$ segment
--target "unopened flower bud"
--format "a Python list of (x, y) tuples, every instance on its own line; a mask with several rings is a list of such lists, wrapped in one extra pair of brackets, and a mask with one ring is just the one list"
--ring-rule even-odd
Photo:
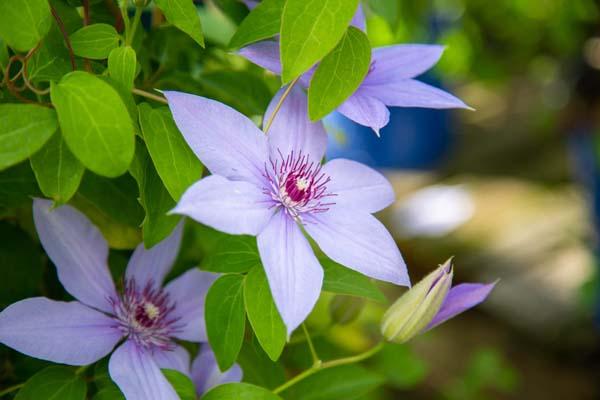
[(388, 340), (397, 343), (404, 343), (423, 331), (439, 311), (452, 283), (453, 271), (452, 259), (449, 259), (406, 292), (388, 309), (383, 318), (381, 329), (383, 336)]

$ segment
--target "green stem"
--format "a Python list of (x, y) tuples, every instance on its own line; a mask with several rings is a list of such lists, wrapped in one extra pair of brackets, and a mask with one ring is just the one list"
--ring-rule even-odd
[(125, 38), (125, 43), (128, 43), (129, 41), (130, 22), (128, 12), (128, 0), (119, 0), (120, 4), (121, 13), (123, 21)]
[(333, 360), (327, 362), (315, 364), (311, 367), (280, 386), (273, 390), (273, 393), (277, 394), (282, 392), (301, 381), (321, 370), (343, 365), (351, 364), (359, 362), (369, 358), (376, 354), (384, 348), (384, 342), (380, 342), (375, 346), (367, 351), (357, 355)]
[(291, 91), (291, 90), (295, 85), (298, 81), (300, 77), (296, 77), (288, 86), (279, 100), (272, 114), (270, 115), (268, 120), (266, 124), (265, 123), (264, 133), (267, 134), (269, 130), (270, 129), (275, 117), (279, 111), (284, 101)]
[(313, 362), (313, 366), (321, 363), (321, 361), (319, 358), (308, 330), (305, 324), (303, 322), (302, 327), (312, 358)]
[(19, 389), (24, 386), (24, 383), (21, 383), (7, 388), (1, 391), (0, 392), (0, 397), (2, 397), (6, 395)]
[(140, 23), (141, 14), (142, 14), (143, 7), (139, 6), (136, 6), (136, 10), (133, 18), (133, 22), (131, 23), (129, 35), (126, 39), (126, 45), (131, 45), (135, 36), (136, 31)]
[(89, 368), (91, 364), (90, 365), (86, 365), (82, 366), (75, 371), (75, 375), (80, 375), (84, 372)]
[(168, 101), (164, 98), (145, 91), (140, 89), (134, 88), (133, 87), (132, 92), (132, 93), (140, 96), (145, 97), (164, 104), (168, 104)]

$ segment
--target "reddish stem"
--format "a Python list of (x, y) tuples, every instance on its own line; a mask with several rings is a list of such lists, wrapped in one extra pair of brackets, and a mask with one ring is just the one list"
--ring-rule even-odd
[(51, 12), (63, 36), (64, 41), (68, 49), (72, 68), (73, 72), (76, 70), (76, 66), (75, 57), (68, 34), (65, 27), (63, 22), (53, 6), (50, 5)]

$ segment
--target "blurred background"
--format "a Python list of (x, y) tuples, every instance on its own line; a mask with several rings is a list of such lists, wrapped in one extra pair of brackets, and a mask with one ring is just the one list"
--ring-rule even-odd
[[(385, 378), (386, 384), (359, 396), (363, 400), (428, 399), (467, 400), (502, 399), (600, 399), (600, 301), (598, 297), (598, 230), (600, 226), (600, 148), (597, 143), (600, 124), (600, 2), (592, 0), (364, 0), (369, 35), (373, 47), (401, 43), (439, 43), (448, 46), (440, 64), (420, 79), (455, 93), (477, 111), (395, 109), (379, 140), (371, 131), (333, 114), (325, 120), (330, 136), (329, 157), (349, 157), (382, 169), (394, 184), (399, 201), (379, 215), (398, 241), (414, 282), (451, 256), (455, 257), (455, 282), (499, 282), (487, 302), (405, 345), (391, 345), (367, 363), (375, 387)], [(258, 123), (280, 80), (229, 51), (226, 45), (248, 10), (240, 0), (197, 1), (208, 46), (204, 51), (172, 27), (159, 27), (161, 15), (150, 11), (143, 13), (144, 34), (136, 36), (141, 71), (139, 88), (178, 89), (215, 98), (254, 118)], [(354, 354), (370, 347), (378, 334), (378, 325), (386, 305), (325, 294), (308, 321), (323, 359), (342, 354)], [(25, 232), (33, 227), (5, 225), (0, 236), (0, 265), (15, 266), (40, 263), (39, 248)], [(44, 279), (44, 292), (55, 298), (65, 296), (47, 262), (34, 276), (21, 274), (22, 285), (8, 288), (0, 298), (1, 307), (38, 292), (38, 281)], [(9, 356), (0, 368), (0, 376), (9, 381), (39, 369), (45, 363), (25, 358), (3, 348)], [(284, 353), (283, 360), (290, 374), (311, 365), (301, 334)], [(139, 242), (138, 220), (115, 209), (115, 221), (135, 220), (127, 228), (110, 226), (123, 234), (111, 242), (112, 247), (130, 248)], [(254, 377), (250, 354), (259, 350), (251, 344), (243, 348), (240, 359), (247, 380), (268, 386), (284, 371), (274, 367), (268, 377)], [(102, 183), (87, 173), (78, 199), (80, 207), (92, 209), (93, 190)], [(107, 1), (92, 1), (92, 21), (115, 23)], [(0, 212), (23, 201), (0, 185)], [(111, 262), (123, 268), (129, 252), (112, 251)], [(399, 289), (381, 284), (390, 302), (401, 294)], [(188, 267), (199, 260), (194, 253), (183, 254), (180, 264)], [(186, 237), (191, 250), (203, 244), (194, 242), (194, 226), (189, 226)], [(26, 190), (37, 191), (32, 173), (29, 180), (18, 181)], [(29, 207), (22, 207), (12, 219), (31, 212)], [(6, 172), (1, 177), (11, 183), (12, 172)], [(73, 0), (52, 0), (57, 4)]]

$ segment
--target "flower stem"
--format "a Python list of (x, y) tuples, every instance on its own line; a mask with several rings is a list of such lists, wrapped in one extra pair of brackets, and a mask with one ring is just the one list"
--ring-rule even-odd
[(145, 97), (164, 104), (168, 104), (168, 101), (164, 98), (145, 91), (140, 89), (134, 88), (133, 87), (132, 92), (133, 93), (140, 96)]
[(7, 388), (1, 391), (0, 392), (0, 397), (2, 397), (23, 387), (25, 383), (20, 383)]
[(270, 129), (275, 117), (279, 111), (284, 101), (291, 91), (291, 90), (295, 85), (298, 81), (300, 77), (297, 77), (291, 82), (282, 95), (273, 111), (265, 125), (264, 132), (266, 134), (268, 134), (269, 129)]
[(303, 322), (302, 327), (303, 331), (311, 354), (313, 362), (313, 366), (321, 363), (321, 361), (319, 358), (308, 330), (305, 324)]
[(136, 6), (136, 8), (132, 23), (130, 29), (129, 34), (126, 38), (126, 45), (131, 45), (135, 36), (136, 31), (140, 23), (141, 14), (142, 14), (143, 7), (139, 6)]
[(90, 365), (86, 365), (82, 366), (75, 371), (75, 375), (80, 375), (84, 372), (89, 368), (91, 364)]
[(128, 5), (129, 1), (127, 0), (119, 0), (120, 4), (121, 14), (123, 22), (124, 28), (125, 39), (125, 43), (129, 43), (130, 29), (130, 22), (128, 12)]
[(384, 342), (379, 342), (377, 345), (362, 353), (357, 355), (333, 360), (321, 363), (319, 362), (296, 376), (273, 390), (273, 393), (277, 394), (282, 392), (301, 381), (321, 370), (359, 362), (369, 358), (376, 354), (384, 348)]

